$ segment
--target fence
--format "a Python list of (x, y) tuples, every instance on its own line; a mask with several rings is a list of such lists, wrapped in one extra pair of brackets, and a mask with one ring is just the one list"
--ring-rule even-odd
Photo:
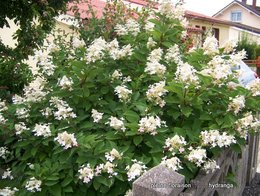
[(257, 56), (259, 57), (255, 60), (244, 60), (244, 63), (248, 64), (247, 65), (255, 70), (256, 70), (256, 72), (259, 78), (260, 76), (260, 56)]
[[(237, 196), (241, 195), (246, 185), (249, 185), (252, 180), (255, 176), (256, 172), (258, 152), (259, 142), (259, 136), (258, 134), (254, 136), (249, 134), (248, 143), (244, 149), (243, 147), (242, 153), (237, 153), (229, 149), (224, 150), (216, 160), (216, 161), (221, 168), (212, 173), (206, 174), (201, 171), (194, 180), (191, 181), (190, 184), (185, 184), (185, 177), (172, 170), (161, 165), (154, 167), (139, 178), (133, 183), (133, 195), (136, 196)], [(229, 173), (234, 173), (237, 185), (236, 187), (232, 184), (225, 181), (225, 176)]]

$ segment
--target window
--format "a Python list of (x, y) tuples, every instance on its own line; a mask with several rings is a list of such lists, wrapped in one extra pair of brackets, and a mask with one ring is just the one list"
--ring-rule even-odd
[(242, 18), (242, 14), (241, 11), (235, 11), (231, 12), (231, 21), (234, 22), (241, 22)]
[(212, 34), (219, 42), (219, 29), (217, 28), (212, 28)]

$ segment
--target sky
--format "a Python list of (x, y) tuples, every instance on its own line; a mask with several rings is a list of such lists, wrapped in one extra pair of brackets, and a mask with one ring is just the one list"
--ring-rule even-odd
[[(210, 16), (214, 15), (216, 13), (227, 5), (231, 2), (233, 1), (231, 0), (184, 0), (185, 2), (185, 3), (184, 7), (188, 10), (189, 10), (200, 13)], [(252, 0), (247, 0), (248, 4), (252, 4)], [(257, 5), (260, 6), (260, 0), (257, 0)], [(178, 0), (172, 0), (175, 2)]]

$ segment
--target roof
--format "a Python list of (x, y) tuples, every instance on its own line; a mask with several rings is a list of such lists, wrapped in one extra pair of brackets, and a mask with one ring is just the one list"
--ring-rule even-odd
[[(219, 19), (202, 14), (195, 12), (187, 10), (185, 12), (185, 17), (186, 17), (191, 20), (194, 19), (205, 21), (215, 24), (219, 24), (236, 27), (244, 30), (258, 34), (260, 34), (260, 29), (239, 23), (237, 23), (221, 19)], [(86, 11), (90, 9), (89, 8), (87, 3), (76, 3), (78, 4), (69, 3), (67, 8), (71, 8), (74, 6), (78, 7), (80, 15), (81, 18), (84, 19), (90, 17), (92, 16), (90, 14), (89, 17)], [(97, 17), (99, 18), (102, 16), (103, 10), (106, 4), (106, 2), (101, 0), (92, 0), (92, 5), (93, 9), (96, 13)], [(144, 0), (125, 0), (125, 1), (145, 6), (148, 3)], [(198, 32), (198, 29), (194, 28), (189, 28), (188, 31), (197, 32)], [(74, 12), (70, 10), (66, 12), (69, 15), (74, 16)], [(225, 7), (221, 10), (226, 9)], [(237, 2), (239, 1), (235, 1), (233, 2)], [(242, 4), (241, 2), (238, 3)]]
[[(92, 16), (91, 15), (90, 13), (87, 13), (87, 10), (89, 10), (89, 6), (88, 3), (84, 2), (79, 2), (81, 3), (68, 3), (67, 8), (68, 11), (66, 13), (71, 16), (74, 16), (75, 11), (77, 8), (80, 15), (80, 18), (85, 19)], [(104, 8), (106, 4), (106, 2), (99, 0), (94, 0), (90, 2), (92, 7), (91, 7), (95, 13), (98, 18), (100, 18), (102, 16)]]
[[(83, 2), (72, 3), (68, 3), (67, 7), (68, 7), (67, 15), (74, 16), (73, 7), (78, 9), (80, 16), (80, 18), (85, 19), (92, 16), (85, 11), (89, 10), (89, 8), (88, 3), (83, 1)], [(98, 18), (100, 18), (101, 17), (106, 4), (106, 1), (98, 0), (92, 0), (91, 3), (92, 8)], [(124, 1), (135, 4), (143, 6), (146, 6), (150, 4), (146, 1), (148, 0), (124, 0)], [(158, 8), (158, 4), (154, 2), (155, 5), (153, 5), (154, 8)]]
[(256, 6), (255, 10), (252, 5), (247, 4), (240, 1), (235, 0), (233, 1), (229, 4), (213, 15), (213, 17), (217, 16), (218, 15), (230, 7), (235, 4), (237, 4), (243, 7), (253, 13), (259, 17), (260, 17), (260, 7), (258, 6)]
[(185, 12), (185, 16), (189, 19), (196, 19), (205, 21), (213, 23), (228, 25), (230, 25), (228, 26), (232, 25), (232, 22), (225, 20), (215, 18), (199, 13), (187, 10)]

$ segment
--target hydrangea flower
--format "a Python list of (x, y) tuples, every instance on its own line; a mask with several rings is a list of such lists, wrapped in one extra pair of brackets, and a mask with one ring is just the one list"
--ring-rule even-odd
[(161, 81), (161, 82), (156, 83), (152, 85), (149, 85), (149, 87), (146, 93), (147, 99), (150, 101), (154, 102), (155, 104), (161, 106), (159, 107), (163, 107), (166, 104), (164, 100), (161, 97), (165, 95), (168, 91), (164, 88), (165, 86), (165, 81)]
[(207, 174), (211, 172), (212, 173), (216, 171), (218, 169), (220, 169), (219, 164), (218, 166), (215, 160), (210, 160), (206, 162), (205, 162), (202, 169), (206, 171)]
[(125, 24), (117, 24), (115, 27), (115, 31), (117, 34), (122, 36), (123, 35), (132, 34), (133, 36), (137, 36), (137, 35), (140, 31), (140, 27), (139, 23), (132, 19), (128, 19)]
[(199, 79), (197, 75), (196, 76), (197, 71), (192, 67), (194, 66), (192, 66), (187, 63), (182, 63), (178, 65), (177, 70), (175, 74), (176, 81), (177, 80), (181, 82), (188, 84), (186, 85), (191, 84), (197, 84), (199, 83)]
[(84, 181), (82, 182), (88, 184), (94, 177), (94, 172), (92, 168), (91, 169), (90, 164), (88, 164), (85, 166), (83, 165), (78, 171), (79, 175), (79, 179)]
[(123, 123), (124, 119), (122, 117), (121, 120), (115, 117), (112, 116), (109, 118), (110, 122), (105, 123), (111, 125), (109, 126), (115, 129), (116, 130), (120, 130), (124, 132), (126, 129), (124, 125), (124, 121)]
[(114, 171), (114, 170), (117, 165), (114, 164), (110, 162), (106, 162), (104, 166), (103, 171), (104, 171), (109, 174), (109, 178), (113, 177), (111, 176), (116, 176), (118, 173)]
[(141, 161), (133, 160), (132, 161), (133, 163), (130, 167), (129, 165), (126, 167), (128, 179), (128, 181), (131, 181), (140, 176), (145, 172), (146, 172), (146, 168), (147, 168)]
[(180, 51), (179, 46), (176, 44), (175, 44), (168, 49), (167, 50), (165, 57), (165, 61), (166, 60), (169, 62), (173, 62), (177, 64), (178, 64), (182, 63)]
[(110, 152), (106, 152), (105, 154), (106, 160), (112, 162), (116, 159), (121, 159), (123, 154), (122, 153), (120, 154), (114, 147)]
[(4, 159), (8, 158), (7, 157), (10, 153), (10, 152), (7, 147), (0, 147), (0, 157)]
[(15, 196), (15, 193), (19, 190), (15, 187), (13, 188), (9, 187), (5, 187), (2, 189), (0, 189), (0, 195), (5, 196)]
[(164, 157), (161, 163), (163, 165), (173, 170), (174, 171), (176, 171), (183, 168), (181, 166), (181, 162), (177, 157), (173, 157), (169, 159), (166, 158), (168, 157)]
[(210, 36), (206, 38), (203, 44), (204, 54), (211, 55), (217, 54), (219, 52), (218, 45), (218, 41), (214, 36)]
[(29, 109), (28, 109), (24, 107), (20, 108), (17, 108), (16, 110), (16, 114), (18, 119), (25, 119), (29, 117)]
[(9, 177), (10, 180), (14, 179), (14, 178), (11, 173), (12, 173), (11, 169), (10, 168), (6, 168), (8, 169), (4, 171), (2, 175), (2, 179), (8, 179)]
[(155, 116), (148, 116), (144, 117), (140, 120), (138, 126), (139, 124), (139, 128), (138, 131), (142, 133), (148, 133), (152, 135), (156, 135), (157, 133), (157, 129), (163, 127), (161, 126), (166, 126), (164, 121), (160, 121), (162, 120), (157, 116), (153, 117)]
[(124, 102), (125, 100), (125, 102), (129, 100), (131, 93), (132, 95), (132, 90), (130, 90), (124, 85), (120, 85), (122, 86), (116, 86), (115, 91), (115, 92), (118, 96), (120, 100), (120, 101)]
[(41, 191), (41, 187), (42, 181), (40, 180), (38, 180), (34, 177), (33, 177), (28, 180), (30, 181), (27, 181), (25, 187), (28, 191), (33, 192), (39, 192)]
[(151, 75), (155, 75), (162, 76), (166, 72), (166, 68), (162, 63), (161, 65), (159, 61), (161, 60), (163, 53), (162, 49), (161, 48), (157, 48), (152, 51), (151, 52), (148, 57), (147, 60), (146, 66), (144, 71)]
[(92, 43), (87, 49), (86, 59), (87, 63), (92, 63), (93, 61), (93, 63), (97, 61), (102, 59), (105, 53), (104, 52), (107, 48), (108, 47), (107, 43), (104, 39), (100, 37), (100, 38), (95, 39)]
[(60, 120), (61, 120), (69, 118), (76, 118), (76, 114), (74, 113), (72, 108), (69, 107), (68, 103), (64, 101), (57, 97), (51, 97), (51, 98), (50, 102), (52, 106), (53, 106), (58, 110), (54, 111), (54, 115), (55, 119)]
[(58, 133), (58, 135), (55, 139), (54, 137), (54, 141), (57, 141), (60, 145), (64, 147), (64, 149), (66, 149), (70, 148), (74, 146), (78, 146), (78, 144), (74, 135), (74, 133), (71, 134), (67, 133), (67, 131), (60, 133)]
[(61, 87), (61, 89), (66, 89), (70, 91), (72, 90), (73, 81), (72, 79), (67, 77), (67, 76), (64, 75), (63, 77), (58, 79), (58, 81), (57, 85)]
[(260, 79), (258, 78), (254, 80), (247, 85), (246, 88), (250, 90), (251, 91), (253, 96), (259, 96), (260, 94)]
[(175, 136), (171, 138), (167, 138), (165, 142), (165, 148), (167, 148), (170, 150), (168, 151), (173, 151), (177, 149), (182, 152), (183, 145), (184, 147), (187, 143), (184, 138), (184, 137), (177, 135), (175, 135)]
[(29, 128), (27, 128), (24, 122), (20, 122), (16, 124), (15, 123), (15, 127), (16, 135), (19, 135), (23, 132), (27, 130), (29, 130)]
[(205, 163), (206, 158), (207, 158), (206, 150), (201, 148), (202, 147), (197, 147), (196, 149), (192, 149), (190, 153), (188, 154), (187, 159), (192, 162), (195, 163), (197, 167), (199, 167), (204, 163)]
[(101, 113), (94, 109), (92, 109), (91, 113), (92, 113), (91, 117), (92, 117), (94, 122), (98, 123), (103, 117), (103, 114), (105, 113)]
[(242, 96), (237, 95), (235, 98), (230, 98), (231, 101), (228, 106), (228, 110), (226, 111), (233, 111), (237, 116), (238, 112), (240, 112), (245, 106), (245, 96), (242, 95)]
[(41, 123), (43, 124), (35, 124), (35, 126), (33, 130), (31, 131), (33, 132), (35, 136), (40, 136), (47, 137), (51, 136), (50, 124), (45, 124)]
[(201, 133), (201, 137), (203, 145), (209, 145), (211, 147), (215, 147), (217, 146), (221, 148), (222, 147), (227, 147), (234, 143), (236, 143), (236, 140), (234, 136), (230, 135), (229, 135), (225, 132), (222, 133), (222, 134), (217, 130), (211, 130), (207, 131), (202, 131)]

